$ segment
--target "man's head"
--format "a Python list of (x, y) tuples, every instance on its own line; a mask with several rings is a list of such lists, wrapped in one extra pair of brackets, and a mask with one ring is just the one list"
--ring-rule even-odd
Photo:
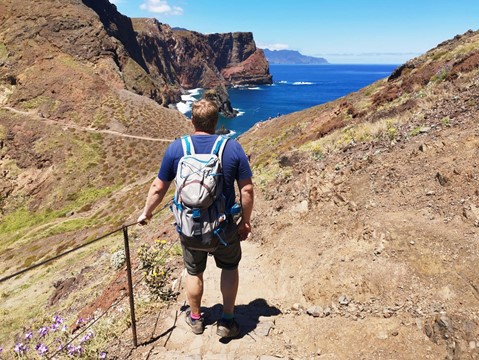
[(214, 133), (215, 131), (218, 119), (218, 108), (216, 104), (209, 100), (203, 99), (196, 102), (192, 104), (192, 122), (194, 126), (196, 131), (202, 131), (210, 133)]

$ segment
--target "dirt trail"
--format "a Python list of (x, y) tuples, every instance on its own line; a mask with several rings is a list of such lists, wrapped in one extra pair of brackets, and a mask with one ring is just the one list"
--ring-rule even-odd
[(3, 106), (3, 108), (12, 112), (23, 115), (26, 115), (35, 119), (41, 121), (50, 125), (55, 125), (70, 129), (74, 129), (82, 131), (86, 131), (96, 133), (108, 134), (110, 135), (136, 139), (148, 141), (165, 142), (171, 142), (175, 140), (170, 139), (156, 138), (140, 136), (127, 134), (112, 130), (102, 130), (96, 129), (89, 127), (83, 127), (75, 124), (59, 122), (54, 120), (39, 116), (31, 112), (26, 111), (22, 111), (8, 106)]
[[(221, 295), (219, 289), (219, 270), (215, 267), (213, 259), (209, 259), (205, 277), (205, 287), (203, 309), (206, 320), (206, 329), (202, 335), (194, 335), (184, 321), (185, 292), (183, 288), (177, 302), (165, 314), (151, 314), (140, 319), (138, 326), (139, 346), (130, 353), (126, 345), (119, 359), (201, 359), (205, 360), (228, 359), (256, 359), (260, 360), (277, 359), (419, 359), (434, 359), (445, 358), (445, 349), (430, 342), (419, 325), (403, 316), (386, 319), (381, 316), (356, 319), (335, 314), (321, 318), (308, 315), (305, 310), (307, 304), (302, 289), (302, 264), (294, 261), (296, 268), (286, 265), (284, 259), (285, 254), (274, 245), (261, 246), (258, 242), (248, 241), (243, 243), (243, 259), (240, 266), (240, 286), (237, 300), (236, 317), (242, 329), (239, 338), (225, 341), (216, 336), (216, 321), (221, 315)], [(287, 231), (278, 240), (278, 244), (291, 240), (291, 235), (300, 238), (316, 230), (310, 226), (300, 233)], [(304, 261), (311, 260), (307, 255)]]
[(186, 301), (184, 289), (182, 289), (178, 300), (158, 322), (158, 326), (152, 334), (151, 321), (145, 318), (141, 319), (139, 327), (139, 343), (145, 340), (142, 336), (149, 336), (153, 339), (159, 338), (149, 345), (141, 346), (130, 355), (132, 359), (213, 359), (234, 358), (248, 354), (268, 354), (272, 351), (270, 334), (274, 331), (274, 322), (281, 314), (281, 310), (267, 300), (275, 297), (276, 287), (264, 284), (274, 284), (275, 280), (273, 274), (264, 271), (261, 258), (263, 254), (259, 244), (252, 242), (243, 242), (243, 257), (240, 267), (240, 287), (237, 299), (236, 317), (241, 326), (241, 336), (237, 339), (222, 342), (216, 334), (216, 320), (221, 316), (221, 294), (219, 288), (220, 270), (216, 268), (213, 258), (208, 258), (208, 265), (204, 275), (205, 285), (203, 300), (203, 308), (206, 326), (205, 332), (201, 335), (194, 335), (184, 320), (184, 305)]

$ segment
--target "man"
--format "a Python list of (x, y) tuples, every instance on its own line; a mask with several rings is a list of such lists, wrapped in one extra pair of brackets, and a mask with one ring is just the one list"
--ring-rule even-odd
[[(240, 240), (245, 240), (251, 232), (250, 220), (253, 207), (254, 195), (251, 170), (246, 156), (240, 144), (230, 138), (225, 147), (221, 162), (224, 176), (223, 193), (226, 198), (226, 209), (231, 208), (235, 202), (235, 190), (234, 186), (236, 181), (240, 190), (242, 217), (238, 226), (234, 221), (230, 221), (226, 230), (226, 240), (228, 246), (220, 245), (211, 253), (214, 257), (216, 264), (221, 270), (221, 277), (220, 286), (223, 299), (223, 314), (217, 325), (217, 334), (222, 337), (230, 338), (239, 335), (239, 327), (234, 318), (234, 309), (239, 281), (238, 265), (241, 258), (241, 249)], [(186, 291), (190, 309), (186, 313), (185, 320), (195, 334), (201, 334), (204, 330), (203, 320), (200, 309), (203, 292), (203, 273), (206, 267), (207, 252), (189, 249), (182, 243), (184, 263), (188, 273), (186, 281)], [(168, 148), (163, 159), (158, 176), (151, 185), (143, 212), (138, 219), (138, 223), (143, 224), (152, 217), (153, 211), (162, 201), (172, 181), (175, 177), (179, 160), (184, 155), (181, 140), (177, 139)], [(192, 121), (195, 131), (191, 138), (196, 153), (210, 153), (217, 138), (215, 130), (218, 119), (218, 109), (214, 102), (204, 99), (193, 104), (192, 111)]]

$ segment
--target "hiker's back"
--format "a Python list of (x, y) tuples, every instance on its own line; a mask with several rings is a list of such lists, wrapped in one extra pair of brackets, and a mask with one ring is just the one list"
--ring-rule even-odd
[(225, 197), (223, 193), (223, 186), (224, 180), (222, 166), (222, 157), (228, 138), (221, 136), (216, 137), (214, 143), (209, 152), (202, 148), (201, 153), (197, 152), (190, 136), (186, 136), (181, 139), (183, 156), (179, 159), (175, 179), (176, 190), (172, 210), (175, 217), (177, 230), (184, 245), (192, 249), (212, 251), (221, 244), (226, 247), (227, 243), (223, 240), (224, 226), (228, 220)]

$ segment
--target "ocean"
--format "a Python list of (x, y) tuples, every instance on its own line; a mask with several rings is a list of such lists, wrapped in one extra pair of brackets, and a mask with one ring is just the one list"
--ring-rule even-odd
[[(228, 90), (232, 106), (239, 111), (238, 116), (232, 119), (227, 119), (220, 116), (218, 127), (224, 126), (232, 132), (232, 136), (236, 137), (253, 127), (255, 123), (315, 106), (331, 101), (358, 90), (378, 80), (389, 76), (398, 65), (332, 65), (270, 65), (270, 72), (273, 77), (273, 84), (264, 86), (235, 87)], [(185, 115), (191, 116), (191, 102), (202, 97), (202, 89), (195, 89), (182, 97), (182, 103), (176, 105)]]

